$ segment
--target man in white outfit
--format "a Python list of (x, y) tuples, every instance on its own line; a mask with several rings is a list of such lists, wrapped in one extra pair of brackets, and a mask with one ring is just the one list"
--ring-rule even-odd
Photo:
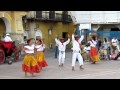
[(63, 66), (63, 65), (65, 61), (65, 55), (66, 45), (69, 44), (70, 40), (70, 37), (68, 33), (68, 39), (65, 43), (63, 37), (61, 40), (60, 38), (60, 42), (57, 38), (57, 34), (55, 40), (55, 41), (58, 45), (59, 53), (59, 58), (58, 59), (59, 63), (59, 67)]
[(5, 38), (4, 39), (5, 42), (12, 42), (12, 40), (10, 36), (11, 35), (7, 33)]
[(80, 69), (85, 69), (81, 66), (83, 66), (83, 57), (81, 55), (81, 47), (80, 49), (81, 42), (84, 38), (84, 35), (80, 36), (82, 37), (80, 38), (76, 35), (73, 34), (72, 37), (73, 46), (72, 50), (73, 50), (72, 63), (72, 70), (74, 71), (76, 59), (78, 59), (80, 67)]

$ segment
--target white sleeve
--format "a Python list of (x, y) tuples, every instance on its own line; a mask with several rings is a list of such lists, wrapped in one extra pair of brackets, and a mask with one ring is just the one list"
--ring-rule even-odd
[(10, 41), (12, 41), (11, 37), (10, 39), (9, 37)]
[(27, 48), (25, 45), (23, 48)]
[(56, 39), (58, 38), (55, 38), (56, 45), (57, 43), (59, 46), (60, 42), (59, 40)]
[(39, 47), (40, 49), (40, 44), (39, 46), (37, 45), (34, 47), (38, 49)]
[(95, 46), (96, 46), (97, 42), (93, 40), (92, 41)]
[(4, 41), (6, 41), (6, 37), (5, 36)]
[(95, 46), (92, 42), (91, 40), (90, 42), (90, 46), (95, 47)]
[(86, 52), (86, 47), (84, 47), (84, 51)]
[(70, 38), (68, 38), (68, 39), (65, 43), (65, 45), (69, 44), (70, 40)]
[(79, 40), (79, 43), (81, 43), (84, 38), (84, 36), (83, 34)]
[(45, 49), (45, 44), (43, 44), (43, 49)]
[(114, 42), (114, 39), (112, 39), (112, 42)]
[(72, 34), (72, 40), (74, 43), (75, 39), (74, 34)]

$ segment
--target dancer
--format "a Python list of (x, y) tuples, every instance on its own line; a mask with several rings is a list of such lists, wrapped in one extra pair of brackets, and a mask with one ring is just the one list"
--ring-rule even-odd
[(42, 67), (47, 67), (48, 65), (45, 59), (44, 50), (45, 52), (45, 45), (42, 40), (43, 39), (38, 39), (36, 44), (35, 47), (36, 51), (37, 51), (36, 55), (36, 59), (38, 63), (42, 70)]
[(100, 59), (98, 55), (98, 51), (96, 47), (97, 42), (96, 41), (94, 35), (91, 40), (90, 38), (89, 44), (90, 42), (91, 49), (89, 53), (90, 55), (91, 61), (92, 59), (92, 64), (94, 64), (99, 61), (100, 61)]
[(64, 38), (61, 38), (59, 42), (59, 40), (57, 40), (57, 34), (55, 40), (55, 41), (58, 45), (59, 53), (59, 60), (58, 58), (59, 63), (59, 67), (63, 66), (63, 65), (65, 61), (65, 55), (66, 45), (69, 44), (70, 40), (70, 35), (68, 33), (68, 39), (65, 43)]
[(78, 59), (80, 67), (80, 69), (85, 69), (81, 66), (83, 66), (83, 57), (81, 55), (81, 47), (80, 49), (81, 42), (84, 38), (84, 36), (83, 34), (79, 40), (79, 36), (78, 35), (74, 35), (73, 33), (72, 37), (73, 49), (72, 47), (73, 52), (72, 59), (72, 69), (74, 72), (75, 68), (74, 70), (75, 66), (76, 59)]
[(37, 62), (34, 56), (34, 46), (32, 42), (33, 39), (29, 39), (28, 41), (27, 39), (27, 45), (24, 46), (24, 49), (23, 49), (26, 54), (23, 61), (22, 68), (23, 72), (25, 72), (25, 76), (27, 76), (27, 73), (33, 74), (31, 75), (34, 76), (34, 73), (39, 73), (41, 71)]

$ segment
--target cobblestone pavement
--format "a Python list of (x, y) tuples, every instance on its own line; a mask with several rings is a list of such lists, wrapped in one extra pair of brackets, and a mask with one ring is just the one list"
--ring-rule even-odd
[(0, 79), (120, 79), (120, 63), (119, 59), (118, 61), (103, 61), (103, 60), (100, 62), (96, 64), (94, 64), (94, 65), (88, 62), (84, 62), (84, 68), (86, 69), (82, 70), (79, 70), (79, 66), (77, 61), (76, 64), (75, 71), (72, 71), (71, 68), (71, 61), (72, 53), (69, 51), (66, 52), (66, 60), (64, 66), (65, 67), (58, 67), (58, 63), (57, 59), (54, 58), (54, 51), (52, 50), (47, 50), (46, 53), (46, 59), (49, 65), (48, 67), (44, 68), (43, 69), (40, 74), (36, 74), (35, 73), (36, 77), (31, 77), (31, 75), (28, 75), (28, 77), (25, 77), (24, 74), (21, 69), (22, 59), (24, 57), (21, 57), (21, 60), (17, 62), (13, 62), (13, 64), (11, 65), (6, 64), (8, 63), (0, 65)]

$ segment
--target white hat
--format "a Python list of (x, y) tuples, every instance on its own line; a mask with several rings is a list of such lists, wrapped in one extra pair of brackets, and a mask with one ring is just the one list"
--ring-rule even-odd
[(6, 35), (10, 35), (8, 32)]

